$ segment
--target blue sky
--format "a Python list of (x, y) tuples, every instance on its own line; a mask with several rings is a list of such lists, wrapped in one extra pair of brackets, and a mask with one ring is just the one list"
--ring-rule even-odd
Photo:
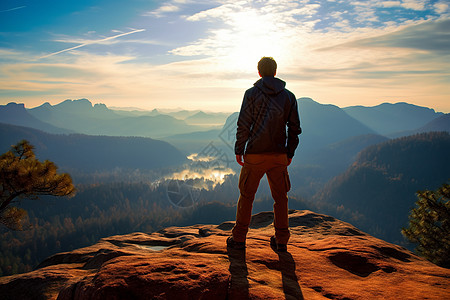
[(48, 101), (54, 105), (66, 99), (88, 98), (94, 103), (104, 103), (109, 106), (152, 108), (175, 108), (232, 111), (239, 110), (244, 91), (258, 79), (256, 64), (261, 56), (273, 56), (278, 62), (278, 76), (287, 82), (287, 87), (298, 97), (310, 97), (321, 103), (331, 103), (339, 106), (362, 105), (370, 106), (385, 102), (406, 102), (434, 108), (439, 111), (450, 112), (450, 10), (448, 1), (406, 0), (395, 1), (285, 0), (210, 1), (178, 0), (160, 1), (140, 0), (118, 1), (33, 1), (5, 0), (0, 3), (0, 104), (20, 102), (31, 108)]

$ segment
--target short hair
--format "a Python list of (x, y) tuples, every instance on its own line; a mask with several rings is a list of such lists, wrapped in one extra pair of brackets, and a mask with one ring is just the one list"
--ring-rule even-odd
[(261, 77), (270, 76), (275, 76), (277, 68), (277, 64), (275, 60), (271, 57), (262, 57), (258, 63), (258, 70)]

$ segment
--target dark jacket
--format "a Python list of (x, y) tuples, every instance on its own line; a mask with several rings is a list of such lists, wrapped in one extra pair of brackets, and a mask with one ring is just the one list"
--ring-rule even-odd
[(294, 94), (285, 88), (285, 82), (275, 77), (263, 77), (255, 83), (253, 87), (249, 89), (245, 92), (237, 124), (237, 130), (235, 148), (235, 155), (266, 153), (287, 153), (288, 158), (292, 158), (299, 142), (298, 136), (301, 132), (297, 103)]

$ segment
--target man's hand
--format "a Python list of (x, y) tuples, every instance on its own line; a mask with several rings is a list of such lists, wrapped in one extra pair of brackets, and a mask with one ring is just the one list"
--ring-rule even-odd
[(243, 155), (236, 155), (236, 160), (239, 165), (244, 166), (243, 157)]
[(288, 158), (288, 162), (287, 166), (289, 166), (291, 164), (292, 160), (292, 158)]

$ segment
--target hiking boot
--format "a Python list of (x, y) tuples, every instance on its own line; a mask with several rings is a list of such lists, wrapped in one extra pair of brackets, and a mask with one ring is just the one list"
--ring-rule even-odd
[(287, 245), (285, 244), (280, 244), (276, 242), (276, 240), (275, 236), (272, 236), (270, 239), (270, 244), (272, 249), (277, 252), (287, 252)]
[(226, 241), (227, 245), (227, 247), (238, 250), (242, 250), (246, 248), (245, 243), (246, 242), (238, 242), (234, 241), (233, 237), (231, 236), (229, 236)]

